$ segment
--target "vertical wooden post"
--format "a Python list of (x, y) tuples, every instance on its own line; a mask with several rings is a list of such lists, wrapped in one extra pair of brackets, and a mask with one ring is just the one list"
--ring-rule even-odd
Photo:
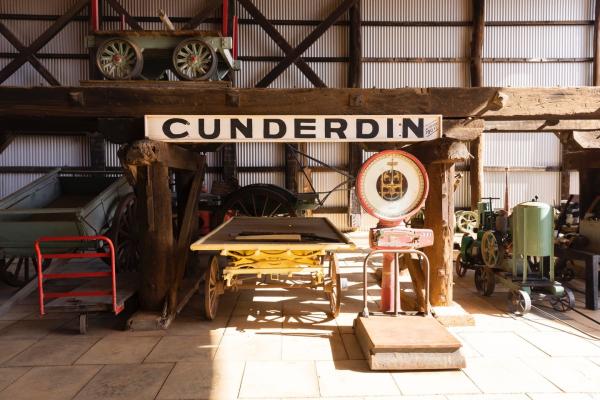
[(471, 210), (477, 210), (477, 204), (482, 197), (483, 190), (484, 174), (483, 157), (484, 135), (482, 132), (478, 138), (471, 142), (471, 153), (474, 158), (470, 160), (470, 178), (471, 200)]
[[(359, 0), (349, 10), (349, 42), (348, 85), (349, 88), (362, 88), (362, 51), (361, 12), (361, 1)], [(362, 146), (358, 143), (350, 143), (348, 147), (349, 155), (348, 171), (352, 176), (356, 177), (362, 164)], [(348, 202), (349, 224), (351, 228), (358, 228), (360, 225), (360, 206), (357, 199), (355, 190), (349, 190)]]
[(594, 47), (593, 70), (593, 86), (600, 86), (600, 1), (596, 1), (595, 8), (594, 33)]
[[(483, 86), (483, 72), (482, 59), (484, 38), (485, 22), (485, 0), (472, 0), (472, 7), (473, 19), (470, 58), (470, 81), (472, 87), (479, 87)], [(474, 157), (470, 163), (471, 208), (473, 210), (477, 210), (477, 204), (480, 200), (482, 196), (482, 187), (484, 178), (483, 165), (483, 134), (471, 143), (471, 153)]]
[(160, 311), (164, 305), (165, 297), (173, 279), (171, 268), (173, 243), (173, 233), (171, 199), (171, 193), (169, 185), (169, 168), (165, 163), (155, 162), (143, 167), (138, 167), (138, 177), (135, 188), (138, 201), (138, 220), (140, 222), (141, 244), (142, 251), (140, 264), (141, 272), (140, 300), (142, 309), (154, 311)]
[(483, 76), (482, 59), (485, 24), (485, 0), (472, 0), (473, 21), (470, 57), (470, 67), (471, 87), (479, 87), (483, 86)]
[(299, 190), (298, 185), (298, 179), (299, 167), (296, 154), (288, 147), (291, 146), (297, 149), (299, 145), (295, 144), (284, 145), (285, 159), (285, 188), (293, 192), (297, 192)]
[(453, 246), (454, 218), (453, 220), (454, 206), (453, 186), (455, 170), (454, 163), (433, 162), (427, 165), (426, 169), (428, 174), (430, 191), (425, 204), (425, 227), (433, 230), (435, 238), (434, 245), (424, 249), (431, 263), (430, 288), (430, 301), (433, 306), (449, 306), (452, 302)]

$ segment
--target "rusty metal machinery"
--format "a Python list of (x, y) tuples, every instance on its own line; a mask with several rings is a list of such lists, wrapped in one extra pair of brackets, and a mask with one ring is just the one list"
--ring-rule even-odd
[(239, 70), (239, 62), (233, 59), (231, 51), (233, 47), (233, 41), (231, 37), (222, 37), (219, 32), (191, 30), (187, 31), (136, 31), (119, 30), (115, 31), (101, 31), (95, 32), (88, 42), (89, 47), (97, 48), (96, 53), (96, 65), (99, 71), (108, 80), (154, 79), (164, 79), (167, 70), (171, 70), (179, 79), (189, 81), (221, 80), (232, 70)]

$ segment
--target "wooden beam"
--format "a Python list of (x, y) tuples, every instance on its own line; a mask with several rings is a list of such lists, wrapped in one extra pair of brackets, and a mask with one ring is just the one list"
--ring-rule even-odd
[[(252, 17), (262, 28), (273, 41), (283, 50), (286, 55), (291, 53), (294, 50), (278, 31), (256, 7), (250, 0), (237, 0), (247, 11)], [(320, 78), (308, 64), (302, 59), (299, 58), (293, 62), (298, 68), (309, 80), (316, 87), (326, 87), (325, 83)]]
[(191, 30), (195, 29), (202, 23), (210, 17), (219, 7), (222, 3), (222, 0), (210, 0), (204, 7), (183, 26), (182, 30)]
[(477, 139), (483, 132), (485, 123), (484, 119), (443, 119), (443, 136), (456, 139), (468, 141)]
[[(185, 86), (179, 88), (144, 85), (137, 87), (0, 87), (0, 118), (65, 118), (69, 117), (116, 118), (123, 117), (142, 118), (148, 114), (185, 114), (254, 115), (258, 114), (281, 115), (357, 115), (440, 114), (449, 119), (472, 118), (501, 120), (548, 119), (600, 120), (600, 88), (590, 87), (566, 88), (501, 88), (485, 87), (477, 88), (325, 89), (283, 89), (269, 90), (259, 89), (213, 88), (204, 90)], [(240, 100), (233, 105), (229, 100), (233, 96)]]
[(286, 69), (306, 51), (309, 47), (315, 43), (317, 39), (321, 37), (327, 29), (333, 25), (349, 8), (355, 4), (357, 0), (345, 0), (321, 23), (292, 51), (286, 55), (285, 59), (275, 66), (256, 86), (259, 87), (267, 87)]
[(409, 152), (414, 155), (423, 163), (455, 163), (459, 161), (463, 161), (469, 158), (470, 154), (465, 143), (457, 140), (447, 138), (443, 138), (437, 140), (419, 143), (411, 145), (402, 149)]
[(4, 82), (26, 62), (34, 54), (47, 44), (54, 37), (78, 14), (88, 5), (89, 0), (78, 0), (66, 13), (61, 16), (47, 29), (23, 51), (0, 71), (0, 83)]
[(485, 121), (485, 131), (494, 132), (559, 132), (582, 131), (600, 131), (600, 120), (578, 120), (564, 119), (560, 120), (557, 119), (553, 120), (534, 120), (504, 121), (490, 120)]
[(141, 26), (124, 8), (119, 2), (118, 0), (106, 0), (110, 6), (114, 11), (123, 16), (124, 16), (125, 20), (129, 26), (135, 30), (145, 30)]
[(140, 277), (141, 282), (139, 294), (139, 298), (142, 309), (152, 311), (159, 311), (163, 309), (168, 290), (173, 280), (173, 275), (171, 266), (173, 262), (173, 231), (171, 193), (169, 185), (169, 168), (165, 163), (154, 162), (148, 165), (140, 166), (132, 165), (127, 167), (135, 169), (137, 177), (134, 188), (136, 194), (138, 215), (137, 220), (141, 234), (140, 249), (141, 256), (140, 265)]
[(298, 192), (299, 188), (298, 181), (298, 175), (300, 171), (299, 164), (297, 159), (296, 154), (289, 146), (298, 149), (298, 144), (285, 144), (284, 153), (285, 151), (285, 186), (287, 190), (294, 192)]
[(594, 48), (593, 67), (593, 86), (600, 86), (600, 2), (596, 2), (595, 7), (594, 31), (593, 44)]
[(348, 52), (349, 56), (348, 71), (348, 88), (358, 88), (362, 87), (362, 45), (361, 22), (361, 1), (359, 0), (349, 9), (349, 41)]
[(484, 38), (485, 22), (485, 0), (471, 0), (472, 2), (473, 21), (470, 58), (470, 71), (471, 87), (479, 87), (483, 86), (483, 72), (482, 59)]
[(453, 282), (453, 263), (454, 209), (454, 192), (453, 188), (455, 171), (453, 163), (432, 163), (426, 165), (430, 187), (425, 206), (425, 227), (433, 230), (435, 238), (433, 246), (426, 247), (424, 251), (427, 255), (431, 264), (430, 285), (430, 301), (433, 306), (448, 306), (452, 304), (453, 296), (452, 286)]
[(482, 135), (471, 143), (471, 152), (473, 155), (470, 165), (470, 179), (471, 201), (471, 208), (473, 211), (477, 210), (477, 203), (482, 199), (484, 176), (483, 156), (484, 142), (484, 135)]
[(50, 85), (55, 86), (61, 86), (57, 79), (53, 76), (39, 60), (34, 53), (29, 53), (26, 46), (22, 44), (16, 36), (0, 21), (0, 34), (4, 36), (20, 53), (24, 53), (28, 54), (27, 60)]
[(161, 163), (170, 168), (195, 171), (199, 168), (200, 159), (199, 155), (180, 146), (164, 142), (159, 142), (147, 139), (144, 139), (133, 143), (124, 150), (124, 164), (134, 166), (147, 166), (156, 163)]
[(568, 151), (563, 154), (563, 169), (568, 170), (577, 170), (588, 169), (593, 168), (600, 169), (600, 149), (585, 149), (578, 151)]
[(587, 149), (600, 148), (600, 131), (587, 131), (589, 132), (574, 131), (572, 137), (575, 142), (582, 148)]

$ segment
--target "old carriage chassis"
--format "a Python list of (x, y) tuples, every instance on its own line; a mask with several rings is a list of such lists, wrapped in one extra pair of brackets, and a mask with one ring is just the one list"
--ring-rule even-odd
[[(227, 265), (221, 270), (214, 256), (209, 262), (205, 283), (204, 297), (207, 317), (212, 320), (216, 315), (219, 295), (223, 294), (225, 290), (252, 289), (263, 287), (274, 288), (297, 289), (301, 288), (323, 290), (329, 299), (331, 316), (336, 316), (339, 312), (341, 291), (343, 287), (334, 251), (342, 249), (351, 249), (356, 247), (325, 218), (304, 218), (300, 217), (282, 218), (235, 217), (222, 224), (210, 233), (191, 245), (193, 251), (212, 251), (223, 257), (227, 257)], [(320, 236), (313, 234), (320, 231)], [(245, 284), (244, 280), (253, 281)]]

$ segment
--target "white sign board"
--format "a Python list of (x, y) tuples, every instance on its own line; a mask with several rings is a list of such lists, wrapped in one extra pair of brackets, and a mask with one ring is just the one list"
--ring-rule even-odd
[(442, 117), (438, 115), (338, 115), (313, 116), (267, 115), (145, 115), (145, 136), (152, 140), (184, 143), (191, 142), (326, 142), (331, 141), (366, 142), (405, 141), (409, 142), (433, 140), (441, 137), (442, 125)]

